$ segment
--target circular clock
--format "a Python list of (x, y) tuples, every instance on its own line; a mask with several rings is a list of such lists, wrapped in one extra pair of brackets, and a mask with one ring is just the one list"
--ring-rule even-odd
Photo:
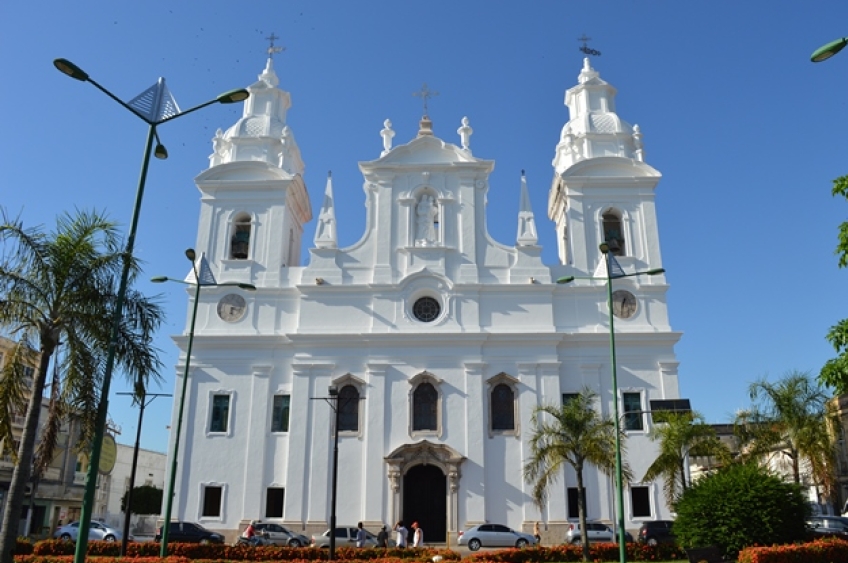
[(217, 307), (217, 312), (220, 318), (227, 322), (236, 322), (240, 320), (244, 317), (247, 308), (245, 299), (241, 295), (231, 293), (223, 296), (220, 300)]
[(637, 301), (634, 295), (628, 291), (624, 290), (615, 290), (612, 295), (612, 309), (615, 316), (625, 319), (632, 317), (637, 312)]

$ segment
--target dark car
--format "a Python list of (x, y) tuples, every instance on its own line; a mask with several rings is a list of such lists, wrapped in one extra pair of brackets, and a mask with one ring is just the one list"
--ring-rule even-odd
[(638, 542), (649, 545), (656, 545), (660, 543), (676, 543), (676, 538), (672, 529), (673, 521), (667, 520), (657, 520), (653, 521), (644, 522), (640, 528), (638, 534)]
[[(219, 544), (224, 542), (224, 537), (220, 534), (209, 530), (198, 524), (189, 522), (171, 522), (169, 527), (168, 538), (168, 543), (194, 543), (207, 544), (214, 543)], [(162, 538), (162, 527), (160, 526), (154, 539), (158, 543)]]
[(816, 516), (808, 519), (806, 522), (808, 529), (813, 533), (814, 537), (820, 537), (824, 536), (833, 537), (839, 537), (844, 539), (848, 539), (848, 518), (833, 516)]

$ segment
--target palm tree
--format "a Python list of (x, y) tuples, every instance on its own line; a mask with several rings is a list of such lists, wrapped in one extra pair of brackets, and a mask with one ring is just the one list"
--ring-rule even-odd
[(810, 373), (792, 371), (776, 382), (770, 382), (763, 378), (752, 383), (749, 388), (750, 397), (754, 404), (751, 409), (738, 414), (735, 423), (735, 433), (739, 439), (746, 457), (764, 458), (768, 459), (777, 456), (786, 457), (791, 465), (793, 480), (796, 484), (801, 484), (801, 465), (805, 460), (815, 483), (824, 485), (828, 496), (832, 498), (832, 493), (835, 489), (835, 457), (828, 427), (829, 413), (827, 393), (811, 379)]
[[(71, 408), (82, 423), (82, 444), (91, 441), (106, 355), (112, 336), (117, 281), (126, 260), (130, 260), (131, 281), (139, 272), (138, 264), (123, 252), (116, 225), (96, 212), (78, 212), (75, 216), (64, 214), (58, 218), (55, 232), (44, 233), (40, 227), (24, 229), (20, 219), (9, 220), (4, 212), (0, 224), (0, 239), (5, 245), (0, 261), (0, 331), (17, 339), (17, 345), (10, 364), (0, 380), (0, 435), (7, 449), (12, 443), (11, 417), (25, 409), (25, 420), (8, 495), (0, 537), (0, 563), (11, 563), (25, 487), (32, 469), (39, 418), (49, 365), (60, 342), (63, 352), (60, 357), (61, 390), (51, 411), (59, 415)], [(135, 385), (146, 385), (150, 379), (158, 379), (158, 351), (149, 344), (163, 317), (159, 304), (133, 291), (128, 291), (124, 302), (123, 315), (118, 324), (114, 355), (119, 367)], [(32, 361), (36, 366), (31, 384), (23, 383), (21, 358), (36, 351)], [(56, 421), (50, 418), (44, 440), (50, 443), (55, 437)]]
[(702, 416), (696, 412), (680, 413), (671, 412), (653, 415), (655, 423), (647, 435), (651, 440), (660, 442), (660, 451), (658, 456), (647, 470), (641, 481), (646, 482), (662, 479), (667, 504), (671, 507), (677, 499), (689, 486), (686, 469), (688, 456), (715, 456), (725, 461), (729, 460), (729, 449), (719, 440), (713, 427), (705, 422)]
[[(598, 395), (589, 388), (585, 388), (561, 406), (551, 405), (540, 405), (534, 409), (531, 420), (533, 427), (529, 443), (531, 455), (524, 467), (524, 478), (529, 483), (534, 483), (532, 495), (536, 505), (541, 509), (546, 502), (549, 487), (559, 479), (566, 464), (571, 466), (576, 473), (578, 496), (578, 510), (584, 561), (589, 561), (589, 542), (586, 523), (585, 491), (583, 477), (584, 467), (588, 464), (593, 465), (609, 476), (614, 473), (616, 461), (615, 448), (615, 424), (612, 419), (601, 416), (594, 408)], [(623, 467), (622, 472), (625, 479), (630, 480), (629, 468)]]

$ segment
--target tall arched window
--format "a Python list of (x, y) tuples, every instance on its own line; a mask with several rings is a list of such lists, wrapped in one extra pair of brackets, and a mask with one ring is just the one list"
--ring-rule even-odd
[(237, 216), (234, 221), (230, 243), (230, 251), (229, 255), (230, 259), (241, 260), (246, 260), (249, 254), (249, 250), (251, 233), (251, 220), (249, 215), (242, 213)]
[(504, 383), (500, 383), (494, 387), (490, 395), (491, 399), (492, 430), (515, 430), (515, 408), (514, 403), (515, 399), (513, 389), (508, 385)]
[(359, 407), (360, 397), (359, 392), (355, 386), (349, 384), (342, 387), (339, 393), (337, 407), (339, 411), (338, 415), (339, 425), (338, 431), (347, 431), (358, 432), (359, 412)]
[(434, 386), (428, 382), (422, 382), (415, 390), (413, 394), (413, 431), (434, 431), (438, 430), (438, 423), (437, 419), (438, 411), (438, 394)]
[(613, 210), (608, 210), (603, 213), (602, 217), (604, 241), (609, 245), (610, 251), (614, 256), (621, 256), (625, 255), (625, 241), (622, 226), (622, 221), (620, 215)]

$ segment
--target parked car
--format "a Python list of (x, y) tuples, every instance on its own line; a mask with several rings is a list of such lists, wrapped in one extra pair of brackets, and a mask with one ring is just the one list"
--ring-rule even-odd
[[(224, 542), (224, 538), (221, 534), (211, 531), (196, 523), (176, 521), (172, 521), (169, 526), (168, 539), (168, 543), (194, 543), (207, 544), (214, 543), (219, 544)], [(154, 541), (159, 542), (162, 538), (162, 527), (160, 526), (157, 531)]]
[[(355, 546), (356, 540), (356, 536), (358, 528), (355, 526), (337, 526), (335, 529), (335, 543), (336, 547), (344, 546), (349, 547)], [(322, 534), (318, 536), (313, 535), (311, 539), (311, 547), (329, 548), (330, 538), (330, 530), (328, 529)], [(376, 535), (366, 530), (366, 547), (377, 547)], [(390, 540), (389, 545), (394, 547), (394, 542)]]
[(810, 518), (806, 521), (807, 526), (816, 537), (827, 536), (848, 539), (848, 518), (844, 517), (830, 516), (816, 516)]
[(660, 543), (675, 543), (676, 539), (672, 529), (673, 521), (669, 520), (657, 520), (653, 521), (644, 522), (640, 528), (638, 534), (638, 542), (649, 545), (656, 545)]
[[(614, 543), (618, 543), (618, 536), (608, 525), (598, 522), (587, 522), (588, 538), (590, 543), (610, 542)], [(570, 544), (581, 545), (583, 537), (580, 528), (579, 523), (569, 524), (569, 528), (566, 534), (565, 542)], [(633, 542), (632, 536), (629, 532), (625, 531), (625, 542)]]
[(483, 547), (512, 547), (521, 548), (536, 545), (537, 541), (533, 535), (516, 531), (506, 526), (498, 524), (480, 524), (460, 533), (458, 540), (458, 545), (467, 545), (468, 549), (472, 551), (476, 551)]
[[(120, 541), (122, 538), (122, 533), (116, 529), (96, 521), (91, 521), (89, 531), (89, 540), (101, 540), (109, 542)], [(60, 539), (70, 541), (76, 541), (78, 536), (80, 523), (78, 521), (67, 524), (56, 529), (53, 535), (54, 539)]]
[(273, 523), (259, 522), (253, 526), (257, 533), (261, 534), (270, 544), (291, 547), (300, 547), (310, 545), (310, 538), (295, 532), (279, 524)]

